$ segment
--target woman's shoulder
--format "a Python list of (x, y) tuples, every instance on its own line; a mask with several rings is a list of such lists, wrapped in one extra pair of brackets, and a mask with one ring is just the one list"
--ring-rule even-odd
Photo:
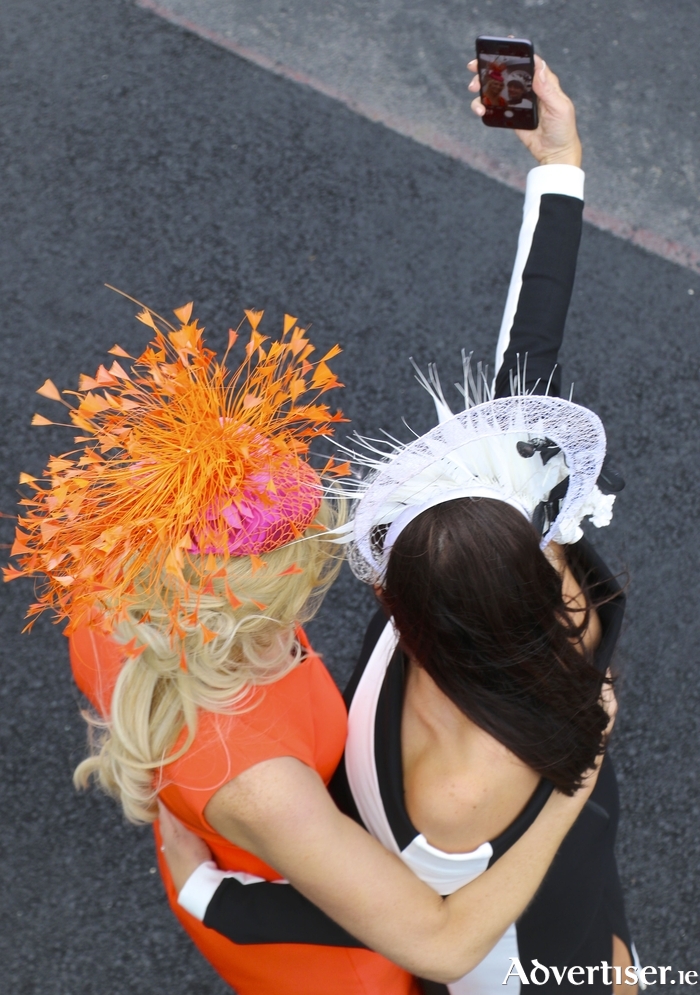
[(104, 716), (109, 715), (113, 691), (126, 656), (124, 647), (104, 631), (97, 620), (89, 620), (81, 623), (73, 628), (68, 636), (71, 668), (76, 685), (99, 713)]
[[(257, 763), (282, 756), (293, 756), (315, 769), (328, 781), (339, 761), (346, 737), (347, 717), (342, 697), (320, 657), (313, 649), (305, 633), (300, 629), (297, 634), (304, 651), (303, 661), (281, 678), (268, 684), (253, 687), (229, 709), (218, 712), (198, 710), (196, 731), (192, 742), (181, 758), (165, 766), (163, 773), (165, 781), (210, 795), (225, 783)], [(69, 649), (74, 678), (79, 688), (103, 716), (109, 716), (112, 695), (126, 656), (125, 648), (96, 624), (87, 623), (76, 627), (69, 637)], [(178, 752), (188, 739), (186, 728), (180, 735), (174, 751)]]
[(219, 712), (200, 711), (194, 740), (184, 756), (167, 767), (167, 780), (183, 788), (190, 787), (212, 793), (245, 770), (258, 763), (283, 756), (296, 758), (316, 770), (327, 780), (339, 761), (345, 741), (347, 717), (342, 698), (320, 657), (313, 652), (305, 636), (300, 640), (306, 651), (304, 658), (295, 668), (277, 681), (250, 689), (246, 696), (229, 711)]

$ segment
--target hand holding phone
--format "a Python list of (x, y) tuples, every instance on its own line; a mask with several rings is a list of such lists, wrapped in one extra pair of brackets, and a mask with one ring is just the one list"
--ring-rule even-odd
[(530, 40), (481, 36), (476, 39), (476, 48), (481, 91), (481, 99), (484, 110), (483, 121), (486, 126), (533, 131), (538, 125), (537, 98), (533, 90), (533, 81), (535, 72), (534, 49)]
[[(562, 91), (558, 78), (539, 56), (534, 55), (535, 71), (533, 79), (533, 91), (538, 99), (538, 125), (535, 130), (517, 129), (515, 133), (541, 165), (558, 163), (580, 166), (582, 151), (576, 125), (575, 107), (569, 97)], [(485, 109), (481, 97), (477, 96), (472, 102), (472, 110), (478, 117), (484, 117)], [(472, 92), (480, 91), (481, 81), (477, 73), (468, 86)], [(475, 58), (467, 66), (470, 71), (478, 73), (478, 62)]]

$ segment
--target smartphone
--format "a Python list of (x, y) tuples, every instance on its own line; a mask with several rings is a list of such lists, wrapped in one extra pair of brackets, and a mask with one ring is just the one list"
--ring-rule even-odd
[(538, 126), (537, 99), (532, 89), (534, 74), (534, 49), (530, 40), (500, 37), (478, 36), (476, 43), (481, 99), (485, 109), (483, 123), (490, 127), (533, 130)]

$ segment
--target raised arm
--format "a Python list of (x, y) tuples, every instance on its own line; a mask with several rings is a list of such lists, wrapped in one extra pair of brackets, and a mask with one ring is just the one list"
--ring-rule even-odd
[[(218, 832), (276, 868), (291, 884), (252, 883), (246, 875), (227, 875), (207, 861), (207, 848), (164, 812), (162, 822), (165, 853), (184, 908), (237, 943), (300, 942), (340, 945), (366, 944), (418, 975), (446, 983), (463, 975), (480, 962), (510, 923), (516, 920), (534, 895), (559, 846), (586, 799), (590, 786), (570, 800), (555, 792), (529, 831), (485, 873), (447, 899), (442, 899), (360, 827), (337, 810), (318, 775), (289, 757), (253, 767), (221, 790), (207, 806), (206, 817)], [(583, 180), (573, 107), (559, 87), (557, 78), (539, 63), (535, 88), (540, 99), (541, 125), (536, 131), (519, 134), (541, 164), (530, 174), (518, 254), (499, 339), (497, 394), (510, 394), (510, 371), (518, 372), (527, 353), (527, 387), (544, 390), (557, 358), (573, 283), (581, 226)]]
[(528, 175), (524, 212), (516, 259), (497, 345), (495, 364), (496, 373), (495, 396), (508, 396), (519, 375), (522, 388), (559, 395), (561, 383), (557, 363), (573, 286), (582, 224), (584, 173), (575, 166), (551, 165), (534, 168)]
[[(529, 173), (517, 253), (497, 345), (495, 363), (495, 396), (508, 396), (516, 382), (529, 391), (559, 393), (560, 379), (557, 362), (574, 281), (582, 223), (584, 174), (581, 168), (581, 145), (577, 131), (574, 105), (562, 90), (554, 73), (536, 55), (536, 71), (533, 86), (539, 98), (540, 124), (536, 131), (519, 131), (518, 135), (540, 164)], [(473, 110), (480, 116), (483, 110), (479, 97), (473, 102)], [(474, 78), (470, 88), (478, 90), (478, 77)]]

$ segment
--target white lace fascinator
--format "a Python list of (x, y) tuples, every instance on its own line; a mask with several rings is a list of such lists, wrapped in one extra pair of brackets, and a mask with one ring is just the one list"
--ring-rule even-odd
[(356, 448), (345, 450), (366, 475), (355, 484), (356, 509), (341, 541), (350, 542), (349, 562), (356, 577), (368, 583), (381, 582), (392, 546), (401, 531), (418, 515), (437, 504), (464, 497), (486, 497), (503, 501), (520, 510), (542, 535), (542, 549), (552, 540), (573, 544), (583, 535), (579, 523), (587, 516), (597, 528), (610, 524), (615, 492), (625, 485), (613, 471), (605, 475), (606, 435), (597, 414), (566, 399), (520, 391), (520, 377), (515, 379), (513, 396), (494, 398), (480, 367), (475, 380), (465, 360), (464, 410), (453, 415), (444, 398), (435, 368), (430, 366), (427, 378), (416, 368), (418, 380), (435, 402), (439, 422), (436, 427), (405, 445), (388, 436), (384, 441), (355, 436)]

